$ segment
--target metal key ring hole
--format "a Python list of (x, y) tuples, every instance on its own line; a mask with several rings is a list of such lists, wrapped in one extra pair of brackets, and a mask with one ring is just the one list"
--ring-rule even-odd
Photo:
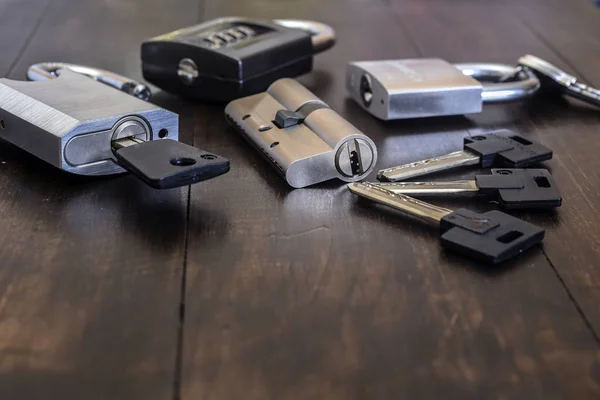
[(186, 166), (190, 166), (196, 164), (196, 160), (193, 159), (188, 157), (181, 157), (170, 160), (170, 164), (174, 166), (179, 166), (183, 167)]
[(533, 95), (540, 88), (540, 82), (533, 72), (521, 68), (508, 65), (483, 63), (473, 63), (469, 64), (454, 64), (454, 66), (464, 74), (480, 81), (483, 87), (482, 97), (483, 103), (498, 103), (515, 101), (524, 99)]

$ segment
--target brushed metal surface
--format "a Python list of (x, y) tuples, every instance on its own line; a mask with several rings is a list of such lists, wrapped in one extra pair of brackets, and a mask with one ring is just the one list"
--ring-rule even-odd
[[(440, 59), (407, 59), (403, 60), (391, 60), (352, 62), (348, 64), (346, 74), (346, 84), (349, 94), (361, 107), (380, 119), (387, 120), (481, 113), (483, 103), (496, 103), (520, 100), (529, 97), (539, 89), (539, 81), (533, 73), (508, 65), (483, 63), (461, 64), (454, 65)], [(490, 80), (491, 82), (480, 82), (476, 79)]]
[[(6, 122), (6, 128), (0, 133), (0, 137), (18, 146), (58, 168), (77, 174), (86, 175), (105, 175), (124, 172), (122, 168), (115, 163), (110, 150), (110, 140), (112, 136), (106, 135), (108, 140), (104, 142), (99, 141), (97, 135), (90, 134), (112, 131), (118, 121), (129, 116), (140, 118), (149, 125), (149, 140), (158, 139), (157, 132), (161, 129), (168, 129), (170, 139), (178, 140), (178, 116), (168, 111), (69, 70), (63, 70), (58, 78), (39, 82), (14, 81), (4, 78), (0, 80), (0, 113)], [(87, 157), (91, 162), (81, 165), (71, 165), (65, 156), (66, 145), (73, 138), (81, 135), (90, 140), (89, 145), (79, 145), (83, 150), (87, 147), (92, 155)], [(103, 144), (103, 148), (98, 148), (98, 144)]]
[[(377, 158), (377, 151), (374, 142), (348, 122), (295, 80), (286, 78), (274, 82), (266, 92), (232, 101), (227, 106), (225, 112), (230, 123), (273, 165), (292, 187), (300, 188), (335, 178), (348, 182), (361, 180), (374, 168)], [(276, 112), (283, 109), (295, 111), (312, 101), (326, 107), (314, 110), (298, 125), (282, 129), (273, 124)], [(358, 172), (348, 176), (349, 153), (339, 149), (355, 146), (356, 140), (359, 147), (355, 157), (360, 160)]]
[[(360, 106), (378, 118), (384, 120), (478, 113), (482, 108), (482, 94), (483, 88), (480, 82), (462, 73), (447, 62), (439, 59), (408, 59), (406, 60), (394, 60), (355, 62), (349, 64), (347, 68), (347, 90)], [(372, 99), (368, 105), (363, 102), (360, 83), (363, 76), (367, 76), (371, 85)]]

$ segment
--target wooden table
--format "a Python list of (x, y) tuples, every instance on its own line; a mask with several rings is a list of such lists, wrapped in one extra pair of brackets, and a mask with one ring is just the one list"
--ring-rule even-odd
[[(3, 0), (0, 4), (0, 75), (23, 80), (27, 66), (40, 61), (65, 61), (103, 67), (141, 80), (139, 44), (146, 38), (222, 15), (316, 19), (334, 26), (339, 40), (333, 49), (316, 57), (315, 70), (299, 80), (375, 141), (380, 153), (379, 168), (460, 149), (463, 137), (501, 128), (513, 129), (554, 149), (554, 159), (546, 163), (563, 191), (564, 205), (559, 211), (516, 214), (548, 229), (544, 245), (499, 268), (486, 267), (440, 249), (436, 231), (394, 212), (355, 199), (339, 181), (294, 191), (224, 122), (223, 106), (192, 103), (165, 93), (155, 94), (154, 102), (181, 115), (181, 140), (232, 159), (232, 170), (225, 176), (187, 188), (156, 192), (132, 176), (86, 179), (67, 175), (3, 142), (0, 150), (0, 399), (537, 399), (591, 399), (600, 397), (600, 114), (597, 109), (559, 99), (542, 98), (523, 104), (487, 106), (480, 115), (383, 123), (364, 112), (345, 95), (344, 66), (351, 60), (427, 57), (440, 57), (452, 62), (478, 61), (512, 63), (527, 52), (543, 57), (592, 84), (600, 85), (600, 11), (588, 0), (425, 1), (421, 0), (97, 0)], [(444, 206), (489, 210), (495, 205), (463, 200), (436, 202)], [(445, 175), (450, 178), (473, 176), (476, 168)]]

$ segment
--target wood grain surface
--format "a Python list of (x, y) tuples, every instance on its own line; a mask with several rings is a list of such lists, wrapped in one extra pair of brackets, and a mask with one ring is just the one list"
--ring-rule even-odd
[[(64, 174), (8, 144), (0, 145), (0, 302), (0, 399), (520, 399), (592, 399), (600, 397), (600, 209), (599, 110), (574, 101), (542, 95), (525, 103), (486, 106), (479, 115), (383, 123), (364, 112), (347, 97), (343, 73), (349, 60), (438, 57), (454, 62), (513, 62), (527, 52), (543, 57), (592, 84), (600, 85), (600, 11), (587, 0), (428, 1), (416, 0), (170, 0), (6, 0), (0, 4), (0, 75), (23, 80), (27, 66), (40, 61), (66, 61), (102, 67), (140, 80), (139, 45), (145, 38), (220, 16), (241, 15), (264, 18), (302, 18), (322, 21), (336, 28), (337, 46), (315, 58), (314, 71), (298, 79), (377, 143), (380, 168), (460, 149), (463, 137), (502, 128), (513, 129), (554, 149), (554, 159), (546, 163), (563, 192), (564, 206), (555, 212), (521, 212), (516, 215), (547, 228), (545, 244), (498, 268), (489, 268), (440, 249), (437, 231), (392, 211), (354, 198), (339, 181), (292, 191), (268, 164), (225, 123), (222, 105), (204, 105), (157, 92), (153, 102), (180, 114), (180, 140), (230, 158), (233, 167), (227, 175), (187, 188), (156, 192), (131, 176), (89, 179)], [(439, 205), (486, 211), (496, 206), (464, 198), (435, 201)], [(469, 168), (443, 175), (448, 178), (467, 178), (480, 171)]]

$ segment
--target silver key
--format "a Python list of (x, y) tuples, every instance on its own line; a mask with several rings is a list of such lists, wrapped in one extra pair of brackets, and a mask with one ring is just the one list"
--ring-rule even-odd
[(529, 169), (492, 169), (490, 174), (475, 175), (475, 179), (445, 182), (410, 182), (376, 183), (378, 187), (396, 193), (412, 195), (444, 195), (473, 192), (495, 197), (501, 207), (508, 209), (552, 208), (562, 206), (562, 197), (552, 176), (547, 169)]
[(394, 182), (462, 166), (479, 165), (483, 168), (493, 167), (522, 168), (550, 159), (552, 155), (552, 151), (546, 147), (506, 130), (502, 130), (491, 134), (464, 138), (464, 146), (462, 150), (445, 155), (382, 170), (378, 172), (377, 179)]
[(271, 84), (266, 92), (234, 100), (226, 106), (225, 112), (228, 122), (269, 161), (292, 187), (301, 188), (335, 178), (350, 182), (362, 180), (374, 169), (377, 158), (377, 150), (373, 141), (328, 106), (315, 95), (295, 80), (288, 78), (282, 78)]
[[(358, 62), (348, 63), (346, 74), (346, 86), (351, 97), (364, 109), (379, 119), (389, 120), (480, 113), (483, 104), (513, 101), (529, 97), (539, 88), (539, 82), (534, 73), (520, 70), (513, 66), (497, 64), (452, 64), (440, 59), (407, 59)], [(511, 81), (505, 81), (507, 76), (511, 77)]]
[(519, 59), (519, 64), (524, 67), (533, 71), (538, 77), (543, 85), (552, 85), (566, 95), (574, 97), (594, 106), (600, 107), (600, 90), (579, 82), (577, 78), (569, 74), (548, 62), (533, 55), (527, 55)]
[(366, 182), (352, 183), (348, 185), (349, 190), (354, 193), (361, 196), (396, 209), (404, 212), (416, 218), (428, 223), (435, 225), (439, 224), (443, 218), (451, 214), (453, 211), (445, 208), (439, 207), (429, 203), (421, 201), (403, 194), (395, 193), (389, 190), (382, 188), (378, 185)]
[(444, 247), (470, 257), (483, 261), (495, 264), (516, 256), (542, 241), (544, 236), (544, 230), (534, 225), (496, 210), (481, 214), (464, 209), (454, 211), (427, 203), (402, 194), (397, 194), (370, 183), (363, 182), (348, 184), (350, 191), (360, 196), (391, 207), (430, 224), (439, 227), (441, 244)]
[(400, 181), (445, 170), (462, 166), (466, 166), (480, 164), (480, 156), (467, 150), (461, 150), (445, 155), (441, 156), (414, 162), (378, 171), (377, 179), (391, 182)]

